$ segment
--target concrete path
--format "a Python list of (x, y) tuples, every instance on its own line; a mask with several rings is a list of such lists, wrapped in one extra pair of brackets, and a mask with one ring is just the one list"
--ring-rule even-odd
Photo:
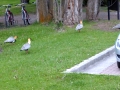
[(120, 69), (118, 68), (116, 63), (114, 63), (108, 67), (101, 72), (100, 74), (111, 75), (120, 75)]
[(112, 75), (120, 75), (120, 70), (117, 66), (117, 65), (116, 61), (117, 62), (115, 54), (114, 50), (115, 52), (115, 50), (114, 46), (111, 47), (105, 50), (100, 53), (96, 54), (96, 55), (91, 57), (86, 60), (85, 60), (82, 62), (68, 69), (67, 68), (65, 72), (64, 70), (64, 73), (82, 73), (93, 74), (97, 74)]
[[(23, 19), (22, 21), (22, 16), (20, 15), (16, 15), (18, 16), (14, 16), (15, 24), (15, 26), (24, 26)], [(30, 18), (30, 22), (31, 24), (37, 21), (37, 17), (36, 14), (29, 14)], [(5, 27), (5, 20), (4, 16), (1, 16), (0, 19), (0, 29)]]
[(81, 73), (85, 73), (94, 74), (101, 74), (114, 75), (120, 75), (120, 71), (117, 66), (116, 60), (115, 53), (113, 53), (109, 56), (108, 56), (102, 60), (101, 60), (98, 62), (97, 62), (92, 65), (91, 65), (84, 70), (81, 71)]

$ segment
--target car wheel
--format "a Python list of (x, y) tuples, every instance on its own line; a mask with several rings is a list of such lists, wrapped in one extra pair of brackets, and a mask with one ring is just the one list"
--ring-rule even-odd
[(120, 62), (117, 61), (117, 65), (119, 69), (120, 67)]

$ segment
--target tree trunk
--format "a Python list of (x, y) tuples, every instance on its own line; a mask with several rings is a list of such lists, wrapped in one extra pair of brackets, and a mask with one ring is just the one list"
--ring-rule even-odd
[(21, 0), (21, 3), (28, 3), (29, 5), (29, 0)]
[(37, 0), (37, 4), (36, 2), (37, 6), (36, 4), (37, 10), (37, 21), (43, 23), (43, 22), (47, 22), (51, 20), (53, 17), (53, 0), (48, 1), (50, 0)]
[(79, 23), (79, 21), (83, 19), (82, 16), (82, 6), (83, 0), (65, 0), (64, 9), (65, 10), (64, 13), (64, 19), (63, 20), (65, 21), (63, 21), (65, 25), (73, 25), (77, 23)]
[(53, 0), (53, 8), (54, 6), (53, 11), (53, 17), (55, 22), (57, 23), (58, 22), (62, 22), (63, 20), (63, 15), (64, 9), (63, 11), (64, 7), (63, 8), (64, 4), (64, 1), (66, 0), (58, 0), (60, 1), (56, 0)]
[(100, 4), (100, 0), (88, 0), (87, 4), (86, 13), (86, 19), (89, 20), (96, 20), (98, 16), (99, 12)]

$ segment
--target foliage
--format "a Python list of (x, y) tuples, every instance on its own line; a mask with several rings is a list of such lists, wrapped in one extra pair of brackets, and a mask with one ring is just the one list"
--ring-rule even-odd
[(107, 0), (101, 0), (101, 6), (107, 6)]
[[(101, 2), (101, 6), (107, 6), (107, 0), (99, 0), (101, 1), (100, 4)], [(89, 0), (83, 0), (83, 6), (87, 6), (87, 1)]]
[(87, 6), (87, 1), (89, 0), (83, 0), (83, 6)]
[[(0, 40), (2, 45), (0, 47), (2, 50), (0, 53), (0, 85), (1, 90), (29, 90), (33, 89), (34, 90), (89, 90), (111, 90), (120, 89), (119, 84), (119, 76), (109, 76), (99, 75), (77, 74), (64, 74), (60, 72), (62, 72), (68, 68), (72, 67), (74, 65), (79, 63), (85, 59), (89, 58), (90, 57), (113, 45), (118, 34), (118, 31), (111, 32), (105, 31), (100, 30), (93, 27), (95, 23), (93, 22), (84, 21), (84, 27), (79, 34), (75, 29), (74, 31), (75, 27), (71, 28), (65, 27), (65, 30), (59, 31), (59, 32), (53, 29), (54, 27), (54, 23), (50, 23), (46, 26), (47, 25), (38, 24), (34, 24), (27, 27), (19, 27), (0, 30), (0, 36), (1, 36)], [(27, 42), (28, 37), (32, 38), (31, 47), (28, 54), (24, 52), (19, 51), (22, 45)], [(8, 43), (4, 44), (3, 43), (4, 40), (11, 35), (17, 35), (18, 37), (17, 42), (13, 44)]]

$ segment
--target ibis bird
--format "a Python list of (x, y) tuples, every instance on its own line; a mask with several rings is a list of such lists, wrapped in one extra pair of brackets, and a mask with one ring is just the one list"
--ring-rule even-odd
[(80, 32), (80, 31), (83, 27), (83, 24), (81, 20), (80, 23), (76, 26), (76, 30)]
[(28, 38), (28, 42), (23, 45), (20, 50), (21, 51), (26, 51), (28, 54), (28, 50), (31, 46), (30, 43), (31, 45), (31, 40), (32, 39)]
[(12, 43), (16, 42), (17, 36), (13, 36), (15, 37), (11, 36), (5, 40), (4, 43)]
[(116, 24), (118, 25), (116, 25), (111, 29), (120, 29), (120, 24)]

